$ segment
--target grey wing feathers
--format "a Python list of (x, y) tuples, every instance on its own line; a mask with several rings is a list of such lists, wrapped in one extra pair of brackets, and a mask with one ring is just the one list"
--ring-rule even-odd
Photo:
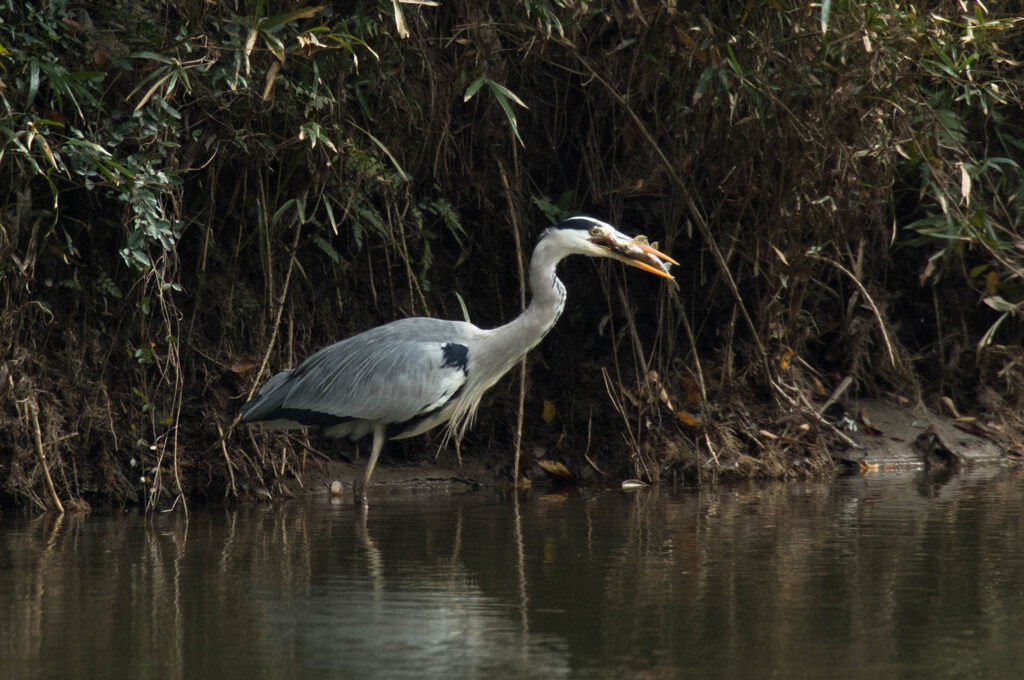
[[(275, 375), (264, 387), (257, 402), (267, 400), (266, 409), (259, 402), (243, 415), (250, 421), (260, 419), (257, 411), (273, 417), (273, 411), (310, 411), (345, 419), (377, 421), (387, 424), (405, 422), (444, 404), (465, 382), (467, 374), (467, 343), (471, 343), (479, 331), (470, 324), (432, 319), (413, 318), (393, 322), (339, 342), (313, 354), (292, 371)], [(463, 348), (453, 359), (450, 346)]]
[(283, 407), (283, 402), (288, 392), (287, 382), (293, 370), (287, 369), (271, 377), (261, 389), (258, 396), (245, 404), (240, 409), (240, 413), (245, 421), (254, 422), (276, 417), (275, 413)]

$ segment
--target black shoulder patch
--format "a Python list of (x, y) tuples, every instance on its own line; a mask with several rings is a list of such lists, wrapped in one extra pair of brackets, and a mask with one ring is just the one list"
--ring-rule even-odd
[(450, 367), (455, 368), (461, 368), (464, 374), (468, 374), (468, 347), (457, 343), (447, 343), (441, 346), (442, 354), (442, 367), (446, 368)]

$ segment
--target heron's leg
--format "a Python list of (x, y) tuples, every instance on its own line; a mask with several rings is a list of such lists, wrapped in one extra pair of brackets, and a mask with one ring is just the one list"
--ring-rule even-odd
[(365, 494), (365, 490), (369, 483), (371, 476), (380, 454), (385, 440), (385, 427), (381, 422), (374, 425), (372, 449), (369, 460), (362, 480), (356, 482), (354, 490), (355, 501), (357, 504), (368, 505)]

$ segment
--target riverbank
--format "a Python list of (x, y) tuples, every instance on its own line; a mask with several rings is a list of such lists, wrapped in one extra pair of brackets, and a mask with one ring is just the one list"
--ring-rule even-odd
[[(937, 413), (919, 404), (913, 406), (887, 400), (859, 400), (848, 404), (835, 422), (844, 435), (831, 448), (835, 474), (885, 475), (923, 469), (944, 477), (979, 468), (1017, 464), (1024, 451), (1015, 453), (1005, 445), (1008, 437), (997, 429), (974, 418)], [(460, 463), (451, 452), (442, 452), (430, 459), (424, 453), (419, 460), (394, 463), (384, 454), (367, 493), (371, 503), (385, 502), (389, 499), (432, 494), (450, 495), (468, 492), (484, 487), (512, 487), (512, 461), (505, 456), (486, 452), (465, 456)], [(351, 504), (353, 484), (362, 477), (364, 461), (350, 462), (330, 459), (325, 456), (312, 456), (287, 480), (278, 480), (276, 494), (265, 487), (242, 483), (241, 494), (249, 498), (291, 497), (308, 494), (328, 495)], [(543, 450), (535, 449), (523, 457), (521, 488), (634, 488), (638, 480), (604, 474), (587, 461), (581, 468), (570, 458), (536, 457)], [(735, 482), (748, 477), (726, 474), (709, 456), (705, 462), (709, 476), (717, 472), (718, 481)], [(697, 479), (665, 479), (662, 484), (696, 486)], [(763, 429), (761, 435), (770, 439), (771, 433)]]

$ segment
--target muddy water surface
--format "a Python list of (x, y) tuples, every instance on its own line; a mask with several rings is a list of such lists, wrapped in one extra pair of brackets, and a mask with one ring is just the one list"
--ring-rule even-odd
[(681, 678), (1016, 678), (1024, 676), (1024, 481), (1018, 472), (993, 469), (937, 481), (919, 473), (844, 479), (829, 483), (776, 484), (705, 490), (539, 494), (514, 501), (492, 493), (380, 500), (363, 522), (352, 507), (321, 498), (272, 506), (191, 509), (187, 522), (181, 514), (156, 516), (0, 517), (0, 678), (455, 678), (650, 677)]

